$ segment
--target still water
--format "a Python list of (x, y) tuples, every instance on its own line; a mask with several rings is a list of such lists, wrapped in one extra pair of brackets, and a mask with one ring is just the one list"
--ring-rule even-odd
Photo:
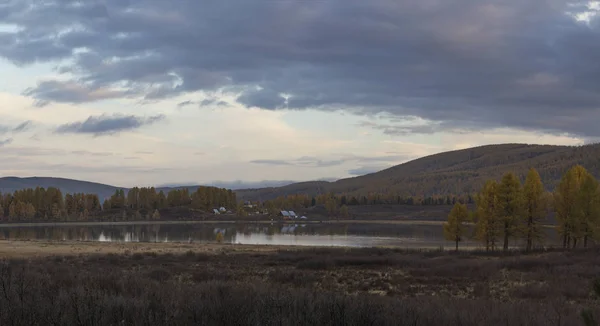
[[(118, 242), (152, 242), (215, 243), (220, 232), (223, 243), (242, 244), (320, 246), (368, 247), (379, 246), (391, 246), (405, 248), (452, 248), (455, 244), (444, 239), (441, 225), (395, 224), (138, 224), (136, 225), (88, 225), (30, 226), (0, 226), (0, 239), (13, 240), (44, 240)], [(480, 247), (479, 243), (467, 240), (462, 242), (459, 246), (475, 248)]]

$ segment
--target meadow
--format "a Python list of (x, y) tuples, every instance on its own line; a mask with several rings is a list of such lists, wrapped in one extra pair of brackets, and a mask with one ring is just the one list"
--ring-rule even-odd
[(582, 308), (591, 307), (596, 316), (600, 316), (592, 291), (592, 284), (600, 272), (600, 249), (561, 250), (527, 253), (452, 252), (435, 250), (320, 248), (176, 244), (125, 244), (4, 241), (0, 269), (0, 325), (313, 325), (317, 324), (340, 325), (583, 325), (580, 314)]

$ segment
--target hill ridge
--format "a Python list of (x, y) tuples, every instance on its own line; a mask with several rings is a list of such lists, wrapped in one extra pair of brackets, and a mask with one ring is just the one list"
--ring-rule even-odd
[[(547, 190), (553, 190), (565, 170), (576, 164), (580, 164), (590, 171), (595, 177), (600, 178), (600, 144), (589, 144), (572, 146), (562, 145), (545, 145), (518, 143), (505, 143), (480, 146), (432, 154), (419, 158), (373, 173), (331, 181), (307, 181), (294, 183), (284, 186), (243, 189), (234, 190), (240, 200), (266, 200), (281, 196), (299, 194), (316, 195), (328, 192), (361, 195), (372, 193), (393, 193), (402, 196), (458, 195), (477, 192), (487, 179), (498, 179), (506, 172), (514, 172), (523, 180), (530, 167), (536, 168), (540, 174)], [(4, 192), (39, 186), (44, 187), (56, 187), (65, 193), (79, 192), (96, 193), (101, 198), (106, 198), (113, 194), (116, 189), (129, 189), (101, 183), (56, 177), (21, 177), (7, 176), (0, 179), (0, 191)], [(164, 190), (187, 188), (194, 192), (199, 185), (156, 187), (157, 191)]]

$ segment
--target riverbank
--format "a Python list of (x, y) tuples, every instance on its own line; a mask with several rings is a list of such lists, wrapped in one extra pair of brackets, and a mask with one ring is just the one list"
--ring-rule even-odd
[[(210, 244), (53, 242), (43, 241), (0, 241), (0, 256), (9, 259), (0, 261), (0, 282), (9, 291), (0, 296), (1, 324), (81, 324), (182, 325), (211, 324), (310, 325), (314, 324), (375, 325), (580, 325), (579, 309), (585, 306), (596, 306), (590, 294), (591, 285), (598, 272), (600, 253), (597, 249), (529, 253), (518, 253), (452, 252), (390, 249), (310, 248)], [(22, 293), (18, 284), (27, 284)]]
[(150, 221), (146, 220), (132, 221), (120, 221), (114, 222), (110, 221), (102, 222), (42, 222), (20, 223), (0, 223), (0, 228), (13, 227), (45, 227), (68, 226), (97, 226), (110, 225), (117, 226), (140, 225), (162, 225), (185, 224), (386, 224), (409, 225), (443, 225), (443, 221), (392, 220), (301, 220), (250, 220), (246, 219), (236, 220), (180, 220)]
[[(247, 219), (233, 220), (223, 220), (215, 219), (213, 220), (170, 220), (152, 221), (147, 220), (131, 221), (77, 222), (34, 222), (24, 223), (20, 222), (0, 223), (0, 228), (21, 227), (49, 227), (72, 226), (121, 226), (144, 225), (174, 225), (197, 224), (266, 224), (303, 224), (307, 225), (314, 224), (361, 224), (384, 225), (388, 224), (395, 225), (415, 225), (442, 226), (446, 221), (432, 220), (350, 220), (346, 219), (342, 220), (251, 220)], [(550, 228), (554, 228), (554, 225), (545, 224), (541, 227)], [(467, 225), (475, 225), (472, 223), (464, 223)]]

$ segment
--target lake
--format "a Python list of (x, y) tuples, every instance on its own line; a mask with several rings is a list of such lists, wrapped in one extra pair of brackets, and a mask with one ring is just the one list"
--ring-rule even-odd
[[(189, 223), (141, 224), (118, 225), (100, 224), (57, 225), (47, 226), (0, 225), (0, 239), (13, 240), (47, 240), (70, 241), (127, 242), (151, 242), (214, 243), (217, 239), (217, 234), (221, 234), (223, 243), (242, 244), (315, 246), (332, 246), (355, 247), (389, 246), (404, 248), (453, 248), (454, 243), (443, 238), (442, 225), (406, 223), (400, 224), (340, 224), (318, 223), (296, 224), (232, 223), (228, 224), (212, 223)], [(460, 247), (481, 248), (479, 242), (467, 241), (461, 242)], [(520, 244), (515, 242), (511, 246)]]

